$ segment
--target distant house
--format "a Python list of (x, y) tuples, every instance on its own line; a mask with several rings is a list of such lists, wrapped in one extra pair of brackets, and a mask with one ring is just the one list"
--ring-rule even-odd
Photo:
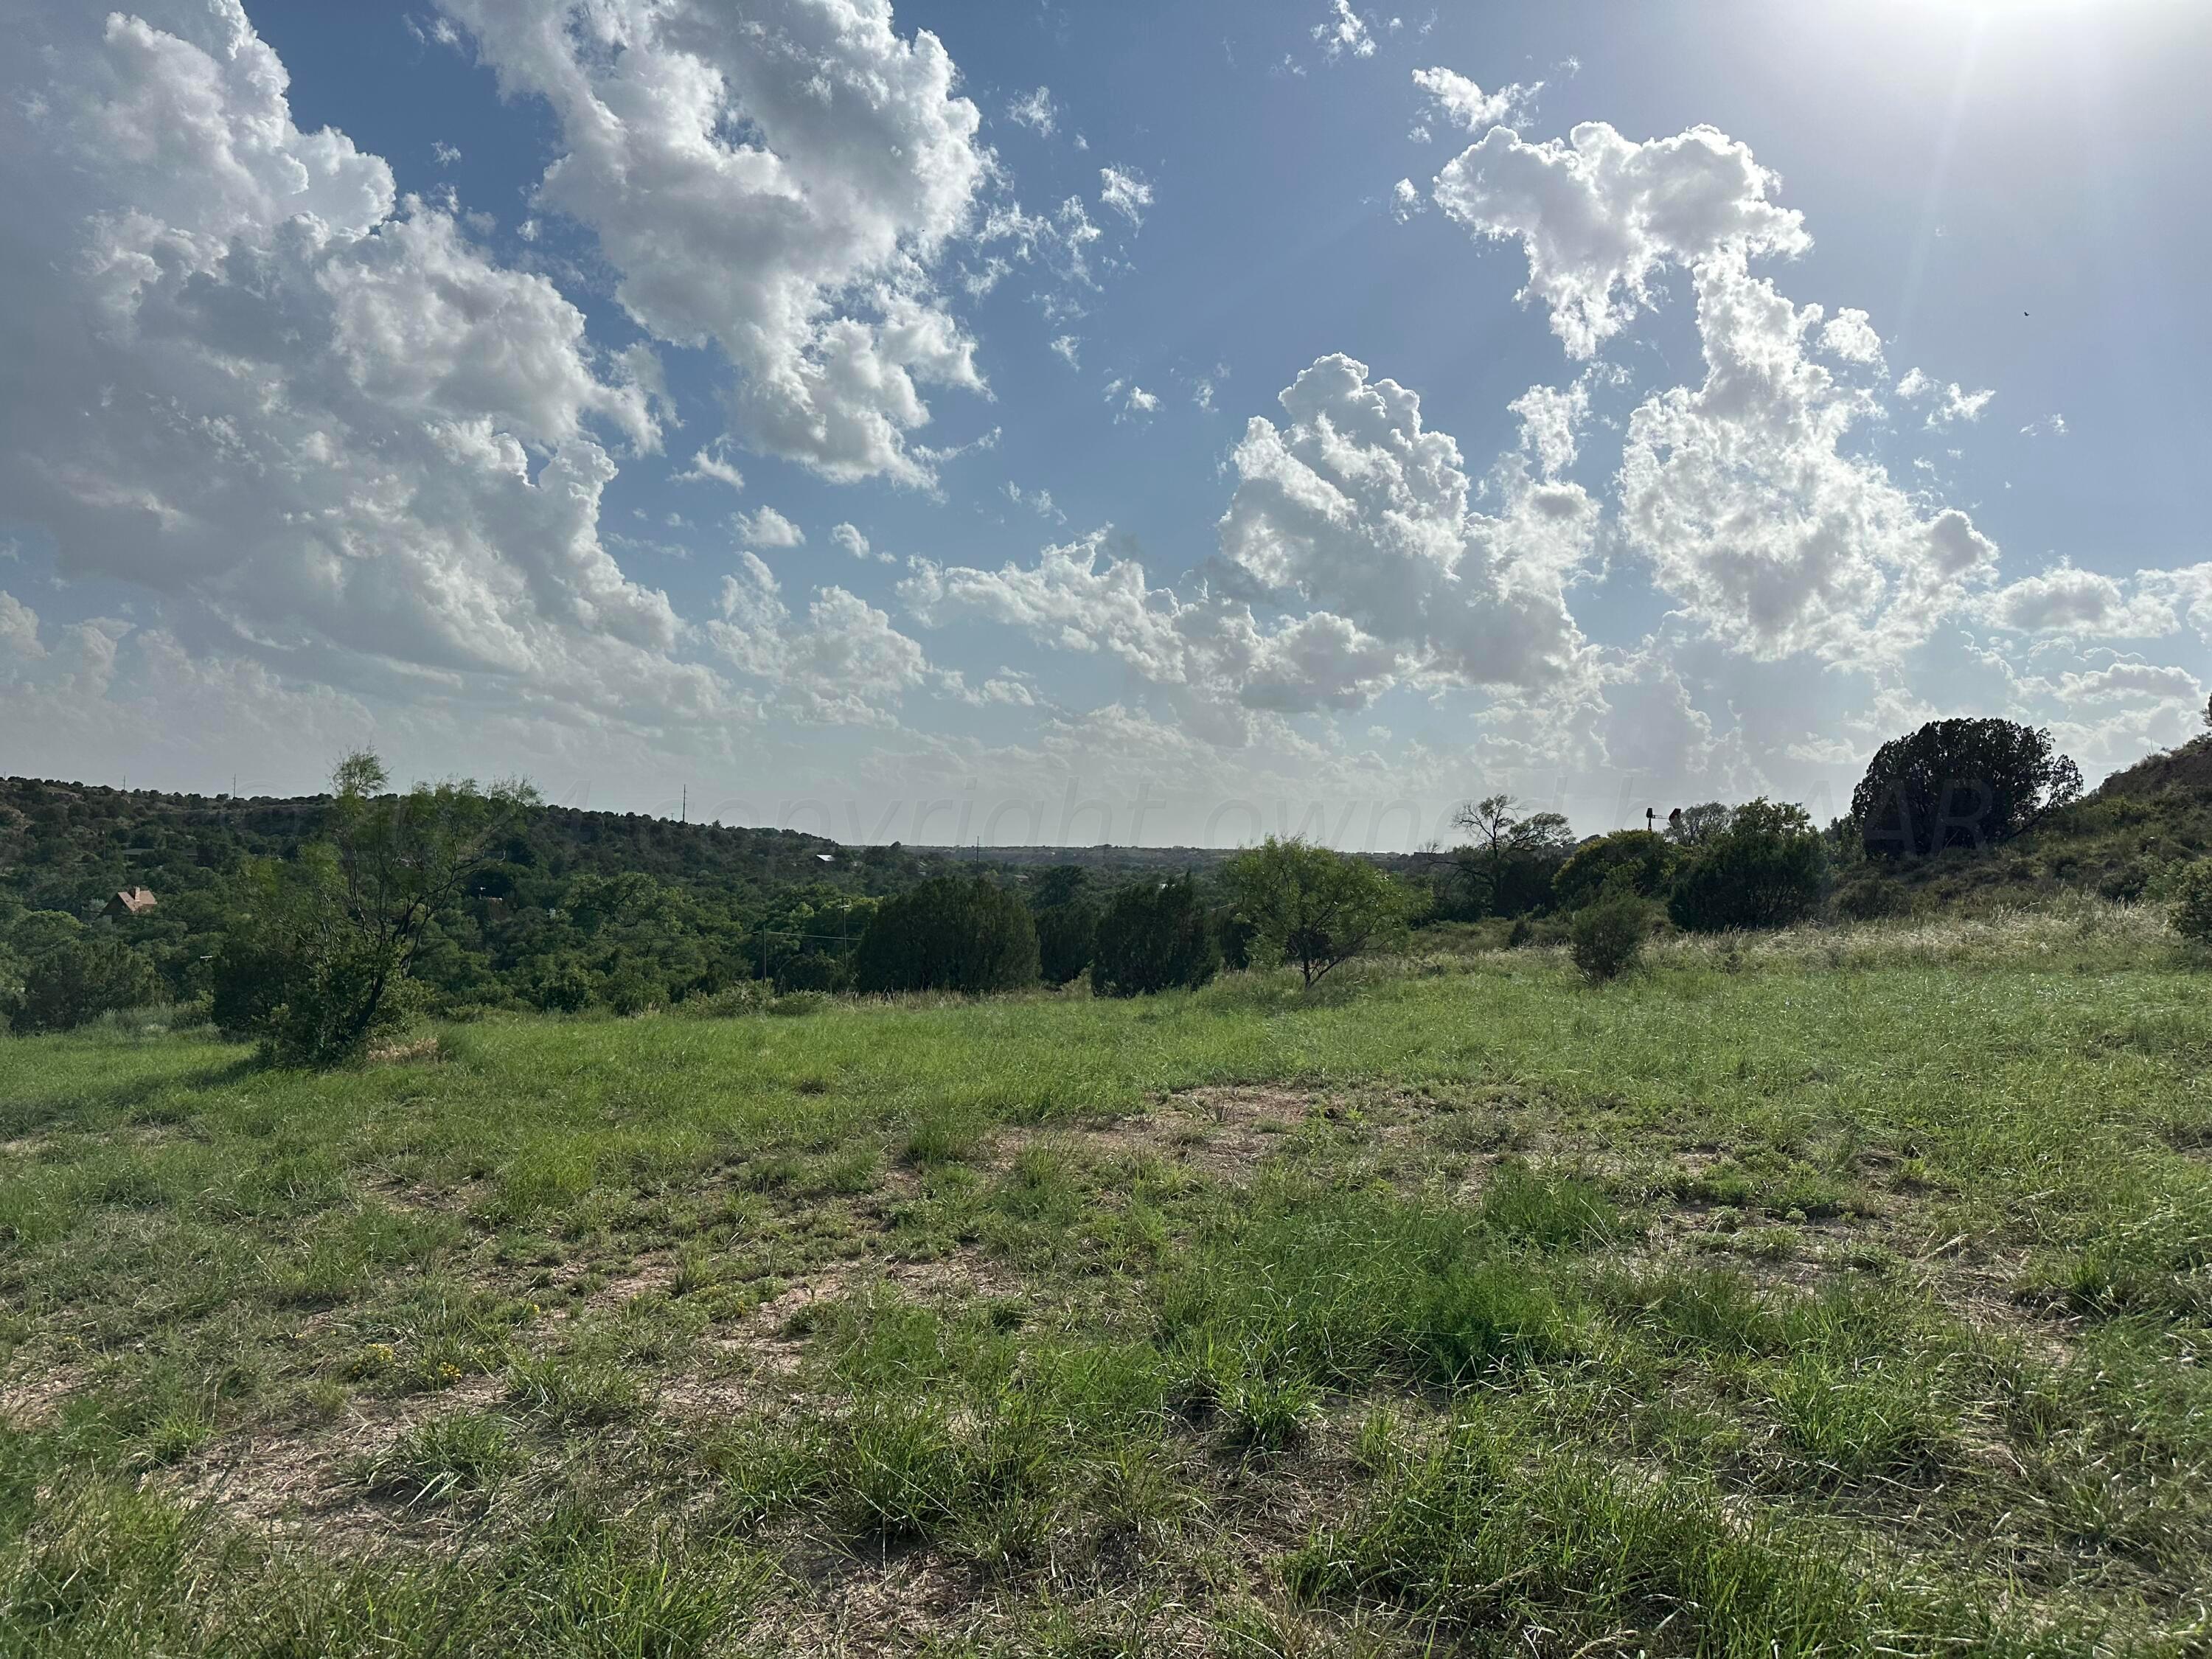
[(151, 890), (141, 887), (122, 890), (112, 896), (101, 913), (105, 918), (114, 920), (142, 916), (152, 912), (157, 906), (157, 898)]

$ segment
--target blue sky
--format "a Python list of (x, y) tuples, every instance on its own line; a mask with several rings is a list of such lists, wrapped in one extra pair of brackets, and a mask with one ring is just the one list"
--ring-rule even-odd
[(372, 741), (403, 775), (527, 773), (556, 799), (795, 825), (855, 839), (1222, 841), (1300, 827), (1350, 844), (1407, 845), (1437, 833), (1455, 800), (1505, 788), (1597, 830), (1686, 799), (1774, 793), (1837, 811), (1872, 748), (1923, 718), (1972, 712), (2047, 724), (2092, 776), (2196, 730), (2204, 702), (2212, 561), (2195, 499), (2212, 429), (2201, 395), (2209, 116), (2191, 70), (2212, 58), (2212, 9), (2171, 0), (1381, 9), (1341, 3), (887, 5), (867, 0), (453, 0), (406, 6), (167, 0), (118, 12), (38, 0), (0, 119), (15, 214), (0, 258), (21, 302), (0, 328), (0, 769), (208, 790), (312, 788), (337, 749)]

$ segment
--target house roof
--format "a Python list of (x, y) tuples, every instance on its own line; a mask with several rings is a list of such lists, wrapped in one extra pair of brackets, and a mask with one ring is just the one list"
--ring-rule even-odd
[(155, 894), (150, 889), (139, 887), (122, 890), (115, 894), (109, 905), (110, 909), (119, 908), (132, 915), (139, 915), (155, 908), (158, 902)]

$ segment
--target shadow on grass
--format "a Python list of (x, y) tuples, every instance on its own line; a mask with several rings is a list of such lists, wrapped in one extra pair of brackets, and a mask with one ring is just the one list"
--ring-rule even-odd
[(230, 1061), (137, 1078), (106, 1085), (73, 1083), (61, 1089), (18, 1094), (0, 1103), (0, 1136), (13, 1138), (54, 1130), (100, 1127), (112, 1121), (128, 1121), (139, 1109), (165, 1096), (189, 1097), (200, 1091), (234, 1085), (270, 1068), (258, 1054), (249, 1052)]

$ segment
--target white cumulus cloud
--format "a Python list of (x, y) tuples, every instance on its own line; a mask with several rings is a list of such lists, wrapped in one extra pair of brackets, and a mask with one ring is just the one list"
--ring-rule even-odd
[(805, 537), (802, 529), (773, 507), (763, 505), (750, 515), (740, 514), (732, 515), (730, 526), (741, 542), (756, 548), (786, 549), (805, 544)]
[(396, 196), (390, 167), (333, 130), (302, 133), (290, 118), (285, 69), (234, 0), (143, 0), (132, 15), (44, 5), (22, 16), (0, 81), (0, 189), (11, 206), (0, 270), (0, 500), (52, 536), (64, 575), (101, 575), (153, 592), (188, 617), (203, 649), (247, 653), (285, 672), (390, 690), (406, 683), (562, 684), (611, 708), (641, 698), (695, 708), (717, 700), (712, 677), (669, 660), (680, 627), (665, 595), (628, 580), (598, 535), (599, 503), (620, 450), (658, 447), (659, 374), (648, 353), (610, 356), (589, 344), (582, 315), (543, 276), (500, 267), (446, 210)]
[(713, 341), (741, 374), (732, 402), (744, 441), (842, 481), (878, 477), (927, 484), (933, 469), (908, 437), (930, 419), (925, 385), (983, 390), (973, 343), (945, 307), (931, 274), (945, 245), (970, 228), (975, 198), (989, 168), (975, 104), (956, 93), (957, 70), (940, 42), (926, 31), (902, 37), (885, 0), (440, 0), (443, 9), (467, 29), (507, 94), (544, 99), (556, 122), (563, 152), (544, 173), (535, 204), (588, 226), (618, 275), (616, 294), (633, 319), (662, 340), (692, 346)]
[(1776, 180), (1744, 145), (1707, 126), (1646, 143), (1631, 142), (1605, 123), (1575, 126), (1568, 140), (1528, 143), (1507, 128), (1496, 128), (1444, 167), (1435, 180), (1434, 198), (1446, 213), (1480, 237), (1522, 241), (1530, 274), (1523, 295), (1547, 305), (1553, 329), (1572, 356), (1586, 357), (1628, 324), (1649, 301), (1650, 279), (1668, 263), (1696, 265), (1714, 258), (1796, 253), (1811, 246), (1800, 214), (1768, 199)]

